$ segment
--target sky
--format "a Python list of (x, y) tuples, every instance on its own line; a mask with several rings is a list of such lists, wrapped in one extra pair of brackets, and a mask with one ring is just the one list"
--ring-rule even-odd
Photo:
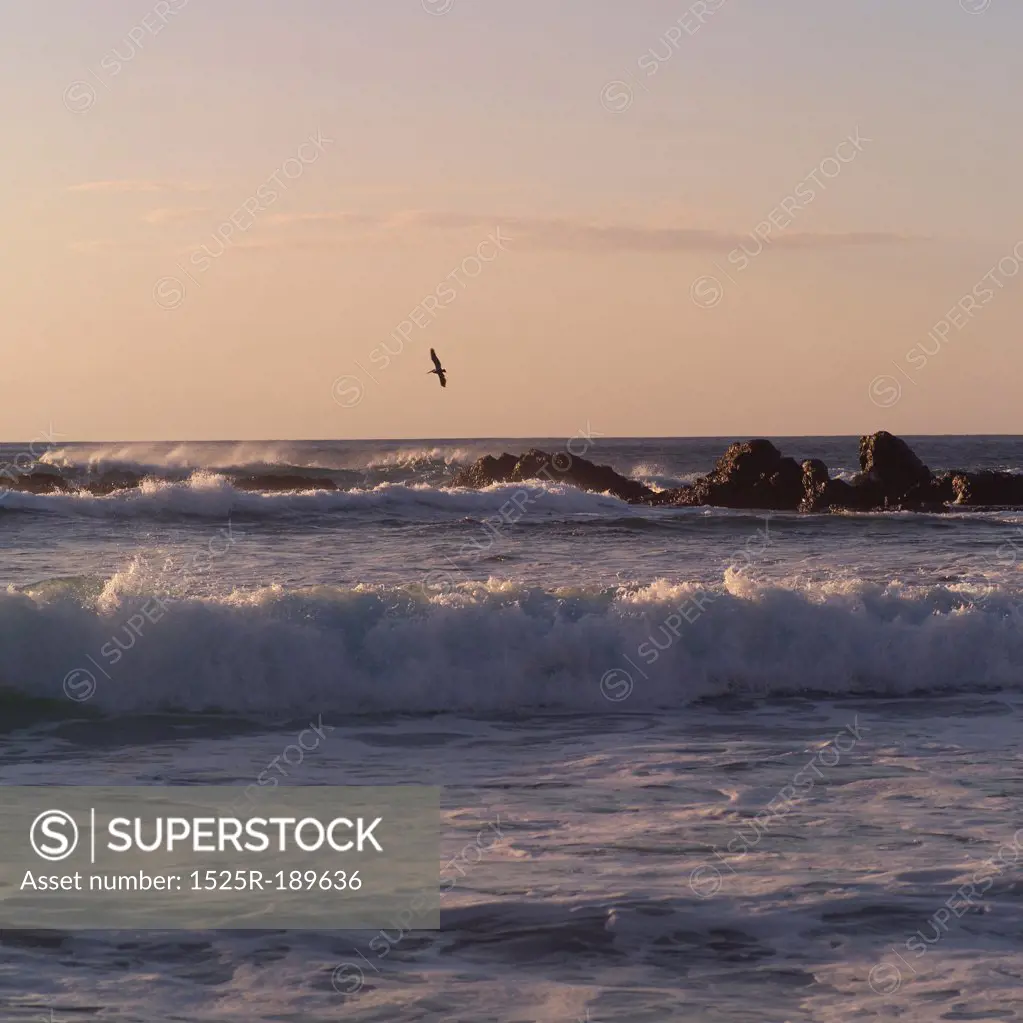
[[(7, 138), (0, 170), (0, 310), (6, 375), (0, 437), (13, 442), (55, 433), (65, 440), (569, 437), (587, 429), (609, 436), (779, 436), (866, 433), (1023, 433), (1017, 393), (1023, 368), (1023, 138), (1018, 130), (1023, 6), (1015, 0), (632, 0), (89, 0), (0, 0), (0, 115)], [(449, 372), (446, 390), (428, 373), (433, 346)]]

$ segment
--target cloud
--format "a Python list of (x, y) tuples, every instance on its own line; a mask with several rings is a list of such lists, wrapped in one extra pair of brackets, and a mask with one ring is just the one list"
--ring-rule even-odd
[[(552, 248), (585, 249), (599, 251), (676, 252), (734, 249), (744, 243), (758, 242), (756, 235), (709, 229), (667, 226), (604, 224), (566, 218), (470, 216), (462, 214), (421, 213), (407, 216), (407, 224), (420, 224), (438, 229), (471, 227), (481, 230), (493, 230), (498, 224), (511, 235), (539, 247)], [(889, 232), (861, 232), (823, 233), (785, 231), (771, 235), (771, 246), (799, 248), (831, 248), (848, 246), (902, 243), (913, 240), (907, 236)]]
[(296, 224), (322, 224), (358, 227), (374, 227), (379, 225), (381, 218), (376, 215), (346, 211), (330, 211), (326, 212), (315, 212), (280, 214), (275, 214), (265, 219), (267, 223), (276, 226), (288, 226)]
[[(531, 248), (578, 250), (596, 252), (647, 252), (652, 253), (729, 251), (743, 245), (756, 245), (760, 240), (753, 234), (690, 227), (606, 224), (571, 218), (488, 215), (412, 210), (383, 214), (363, 214), (344, 211), (274, 215), (267, 222), (279, 227), (319, 225), (333, 228), (340, 232), (353, 228), (367, 229), (384, 237), (411, 230), (430, 231), (460, 230), (493, 231), (499, 226), (515, 241)], [(800, 232), (788, 230), (774, 233), (769, 240), (770, 246), (798, 249), (842, 248), (851, 246), (899, 244), (919, 240), (894, 232)]]
[(78, 192), (141, 193), (176, 192), (199, 192), (208, 191), (209, 187), (190, 183), (141, 180), (100, 180), (81, 183), (69, 186), (67, 191)]
[(145, 241), (108, 238), (95, 238), (70, 241), (66, 244), (69, 251), (80, 253), (91, 253), (108, 250), (129, 251), (140, 251), (149, 250), (153, 247)]
[(162, 208), (151, 210), (143, 218), (146, 223), (153, 224), (161, 224), (187, 220), (210, 215), (211, 209), (203, 207), (195, 207), (193, 208)]

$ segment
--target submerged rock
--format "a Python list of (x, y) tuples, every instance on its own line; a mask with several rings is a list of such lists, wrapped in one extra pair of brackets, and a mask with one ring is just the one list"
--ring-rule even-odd
[(231, 482), (236, 489), (244, 491), (279, 492), (289, 492), (315, 490), (336, 491), (338, 488), (334, 481), (326, 477), (309, 477), (300, 475), (266, 474), (235, 477)]
[(642, 503), (650, 501), (654, 493), (648, 486), (618, 473), (609, 466), (596, 464), (586, 459), (563, 452), (553, 455), (538, 449), (531, 449), (518, 457), (506, 453), (497, 458), (485, 456), (458, 472), (451, 482), (451, 486), (479, 489), (498, 483), (538, 480), (569, 484), (583, 490), (599, 493), (609, 493), (628, 503)]
[(0, 478), (0, 491), (7, 489), (35, 494), (66, 493), (73, 489), (69, 483), (56, 471), (38, 468), (26, 473), (4, 473)]
[(106, 496), (114, 492), (138, 487), (142, 478), (138, 473), (122, 470), (111, 470), (104, 473), (95, 480), (87, 483), (83, 489), (96, 496)]

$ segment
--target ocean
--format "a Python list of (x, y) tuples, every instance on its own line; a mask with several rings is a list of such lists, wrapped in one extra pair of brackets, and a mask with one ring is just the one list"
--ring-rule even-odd
[[(647, 508), (541, 481), (468, 491), (445, 486), (456, 470), (486, 453), (566, 450), (569, 438), (526, 440), (51, 444), (30, 453), (71, 483), (108, 471), (144, 473), (142, 486), (106, 495), (5, 492), (0, 499), (4, 589), (0, 596), (0, 779), (6, 785), (250, 785), (273, 766), (280, 785), (442, 785), (441, 931), (204, 931), (3, 930), (0, 1013), (6, 1021), (490, 1021), (508, 1023), (1018, 1019), (1023, 1012), (1020, 768), (1023, 510), (810, 515), (701, 508)], [(591, 436), (567, 449), (663, 489), (708, 472), (731, 439), (614, 439)], [(1023, 437), (906, 437), (929, 468), (1023, 470)], [(836, 475), (858, 471), (858, 438), (772, 438), (786, 456), (823, 459)], [(243, 489), (243, 476), (329, 477), (337, 491)], [(27, 467), (26, 444), (4, 444), (0, 464)]]

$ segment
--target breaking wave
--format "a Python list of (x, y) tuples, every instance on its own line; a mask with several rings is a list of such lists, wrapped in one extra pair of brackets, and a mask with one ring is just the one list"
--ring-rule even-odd
[(516, 496), (531, 520), (589, 514), (633, 515), (643, 511), (613, 497), (580, 491), (570, 486), (537, 481), (526, 484), (497, 484), (479, 491), (430, 486), (384, 483), (368, 489), (291, 491), (279, 493), (236, 489), (226, 477), (212, 472), (196, 472), (184, 481), (145, 479), (139, 486), (103, 496), (82, 492), (63, 494), (34, 494), (12, 490), (1, 496), (0, 509), (17, 512), (44, 512), (63, 516), (109, 518), (184, 517), (222, 519), (228, 516), (281, 517), (335, 513), (362, 513), (417, 520), (438, 520), (498, 515), (503, 507), (514, 516), (515, 508), (508, 503)]
[(529, 588), (497, 581), (432, 589), (420, 583), (401, 589), (320, 587), (301, 590), (270, 588), (215, 597), (182, 597), (160, 606), (156, 587), (118, 578), (100, 586), (67, 579), (0, 594), (0, 680), (8, 699), (51, 700), (55, 716), (217, 711), (240, 715), (475, 713), (527, 714), (539, 711), (599, 713), (677, 709), (703, 699), (734, 696), (887, 695), (1023, 689), (1023, 624), (1019, 593), (1000, 588), (882, 586), (860, 581), (781, 585), (764, 585), (730, 570), (716, 588), (660, 580), (648, 586), (600, 590)]
[(395, 467), (406, 468), (420, 468), (427, 465), (437, 465), (445, 467), (451, 467), (471, 464), (482, 453), (486, 453), (485, 448), (447, 447), (435, 447), (416, 447), (373, 454), (368, 457), (365, 464), (370, 469)]
[(39, 457), (38, 463), (62, 470), (81, 470), (92, 472), (119, 470), (159, 476), (166, 470), (188, 473), (197, 469), (252, 471), (267, 469), (294, 469), (311, 468), (301, 462), (296, 447), (283, 442), (270, 443), (244, 442), (233, 445), (192, 442), (147, 444), (132, 442), (119, 444), (65, 446), (52, 448)]
[(236, 444), (191, 442), (149, 444), (132, 442), (119, 444), (57, 446), (40, 455), (37, 464), (58, 470), (70, 479), (84, 473), (94, 474), (109, 471), (122, 471), (163, 478), (177, 478), (201, 469), (231, 473), (276, 472), (287, 473), (349, 471), (449, 469), (469, 464), (488, 450), (487, 444), (463, 445), (408, 445), (376, 451), (322, 449), (317, 451), (314, 464), (307, 458), (309, 445), (284, 442), (240, 442)]

